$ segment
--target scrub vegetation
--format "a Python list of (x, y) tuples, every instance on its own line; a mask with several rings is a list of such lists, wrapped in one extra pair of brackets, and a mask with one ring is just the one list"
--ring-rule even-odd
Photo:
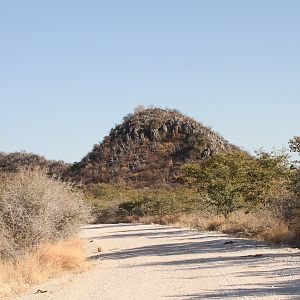
[[(208, 158), (200, 161), (183, 165), (177, 177), (178, 185), (160, 188), (137, 188), (121, 185), (104, 183), (92, 185), (87, 189), (87, 200), (92, 205), (94, 213), (98, 222), (138, 222), (168, 224), (174, 224), (180, 226), (187, 226), (192, 228), (221, 231), (227, 233), (234, 233), (244, 237), (251, 237), (276, 243), (288, 243), (300, 246), (300, 194), (299, 190), (300, 182), (300, 171), (296, 162), (291, 162), (289, 153), (285, 151), (274, 151), (270, 153), (260, 150), (253, 156), (245, 152), (215, 153)], [(299, 138), (296, 137), (290, 141), (291, 151), (300, 152)]]
[[(0, 298), (33, 284), (70, 270), (81, 270), (84, 264), (84, 255), (81, 242), (74, 238), (80, 225), (93, 220), (98, 223), (137, 222), (167, 224), (205, 230), (214, 230), (276, 243), (288, 243), (300, 247), (300, 170), (298, 161), (291, 161), (289, 151), (274, 151), (270, 153), (260, 150), (253, 156), (231, 144), (209, 128), (175, 110), (138, 107), (133, 114), (127, 115), (121, 124), (112, 129), (109, 135), (79, 162), (72, 165), (47, 160), (37, 155), (20, 152), (9, 154), (0, 153)], [(289, 143), (291, 152), (300, 154), (300, 137), (293, 137)], [(71, 181), (82, 184), (74, 186)]]
[(84, 200), (83, 193), (70, 184), (48, 176), (45, 169), (22, 169), (14, 175), (7, 178), (3, 181), (0, 196), (0, 294), (1, 298), (23, 289), (33, 283), (37, 283), (68, 270), (77, 269), (82, 267), (84, 259), (83, 247), (81, 242), (73, 238), (80, 226), (90, 220), (90, 211)]

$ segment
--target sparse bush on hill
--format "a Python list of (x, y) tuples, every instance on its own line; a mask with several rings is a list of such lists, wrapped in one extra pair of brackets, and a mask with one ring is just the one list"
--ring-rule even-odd
[(137, 105), (134, 109), (134, 113), (139, 113), (144, 111), (145, 109), (146, 111), (146, 107), (143, 105)]
[(75, 189), (68, 183), (59, 181), (49, 177), (46, 170), (37, 169), (33, 170), (26, 169), (22, 169), (14, 176), (7, 180), (0, 195), (0, 257), (7, 258), (13, 257), (33, 248), (42, 243), (54, 241), (68, 237), (73, 234), (78, 230), (80, 224), (88, 222), (89, 216), (89, 210), (83, 199), (83, 194), (79, 190)]

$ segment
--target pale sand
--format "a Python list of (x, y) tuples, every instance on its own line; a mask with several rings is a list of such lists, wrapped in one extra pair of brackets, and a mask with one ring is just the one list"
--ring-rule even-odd
[[(272, 247), (253, 241), (234, 238), (225, 235), (212, 232), (202, 232), (157, 225), (123, 224), (115, 225), (96, 225), (86, 226), (82, 231), (82, 237), (88, 241), (87, 248), (93, 266), (88, 272), (74, 275), (69, 274), (36, 287), (19, 299), (53, 299), (57, 300), (112, 299), (222, 299), (300, 299), (300, 250), (282, 247)], [(48, 291), (44, 294), (32, 294), (39, 289)], [(102, 247), (102, 253), (97, 252), (98, 247)], [(232, 240), (233, 244), (224, 244)]]

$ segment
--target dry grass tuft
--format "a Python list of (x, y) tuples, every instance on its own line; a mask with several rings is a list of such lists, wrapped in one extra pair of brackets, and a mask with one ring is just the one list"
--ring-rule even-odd
[(272, 225), (271, 228), (267, 229), (257, 236), (259, 238), (265, 241), (278, 244), (281, 243), (290, 243), (295, 239), (295, 235), (285, 223), (281, 222), (277, 222)]
[(271, 216), (270, 212), (266, 211), (258, 211), (250, 213), (246, 213), (242, 211), (236, 211), (229, 216), (229, 218), (225, 219), (223, 224), (220, 230), (224, 233), (233, 234), (237, 234), (244, 237), (254, 237), (258, 234), (270, 227), (276, 222), (275, 218)]
[(150, 216), (130, 220), (146, 223), (146, 224), (155, 223), (163, 225), (171, 225), (181, 227), (186, 227), (201, 230), (218, 231), (229, 234), (234, 234), (243, 237), (253, 238), (255, 239), (262, 240), (273, 243), (296, 243), (300, 244), (300, 226), (298, 229), (298, 234), (289, 228), (285, 223), (277, 221), (275, 217), (272, 217), (268, 211), (258, 211), (254, 213), (246, 213), (242, 211), (233, 212), (228, 218), (207, 213), (199, 214), (180, 214), (169, 216), (170, 215), (162, 216)]
[(253, 236), (258, 233), (270, 227), (274, 223), (274, 219), (263, 212), (257, 213), (251, 213), (247, 214), (241, 211), (239, 211), (232, 214), (227, 218), (210, 213), (196, 214), (183, 214), (159, 216), (149, 216), (140, 218), (137, 220), (135, 219), (130, 221), (140, 221), (144, 223), (156, 223), (164, 225), (173, 225), (177, 226), (182, 227), (182, 226), (195, 229), (202, 230), (218, 231), (231, 234), (240, 234), (244, 236)]
[(295, 229), (295, 245), (299, 247), (300, 247), (300, 225), (298, 225)]
[(87, 266), (85, 258), (83, 243), (79, 238), (72, 238), (70, 239), (53, 244), (46, 244), (39, 246), (37, 250), (24, 256), (21, 260), (16, 260), (0, 261), (0, 298), (3, 299), (7, 298), (26, 290), (31, 285), (40, 283), (66, 272), (71, 271), (80, 272), (85, 270)]

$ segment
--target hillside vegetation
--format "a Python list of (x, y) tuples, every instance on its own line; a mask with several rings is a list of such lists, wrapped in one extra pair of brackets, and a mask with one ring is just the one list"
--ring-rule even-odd
[(111, 183), (128, 184), (138, 187), (169, 186), (177, 183), (176, 178), (180, 171), (181, 166), (187, 162), (204, 160), (213, 153), (220, 152), (227, 153), (239, 150), (237, 147), (231, 144), (216, 133), (190, 117), (186, 116), (175, 110), (155, 108), (139, 108), (135, 112), (124, 117), (123, 122), (111, 130), (109, 135), (105, 137), (101, 143), (94, 146), (93, 150), (84, 157), (81, 162), (75, 164), (71, 167), (69, 176), (74, 180), (87, 184), (102, 183), (100, 182)]

